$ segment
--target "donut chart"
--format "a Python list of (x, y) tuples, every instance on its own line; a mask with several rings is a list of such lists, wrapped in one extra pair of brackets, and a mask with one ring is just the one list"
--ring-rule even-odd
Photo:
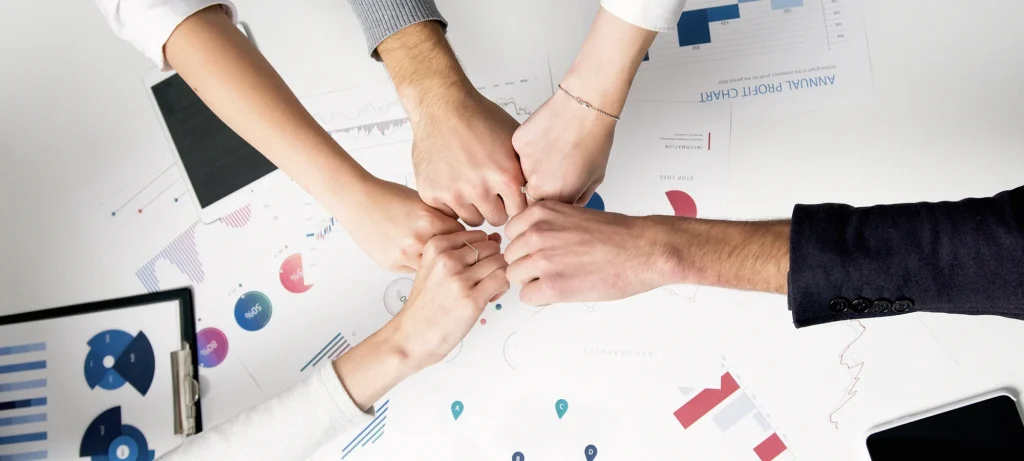
[(79, 457), (90, 457), (92, 461), (153, 461), (155, 457), (155, 451), (149, 449), (147, 440), (142, 432), (134, 426), (123, 424), (121, 407), (117, 406), (104, 411), (89, 424), (81, 440), (79, 452)]
[(691, 196), (685, 192), (677, 190), (666, 191), (666, 195), (674, 211), (675, 216), (680, 217), (696, 218), (698, 214), (697, 204)]
[(119, 389), (127, 383), (142, 395), (145, 396), (151, 387), (155, 371), (155, 358), (153, 348), (145, 333), (141, 331), (135, 336), (121, 330), (106, 330), (95, 335), (87, 343), (90, 349), (85, 359), (84, 374), (86, 382), (91, 389), (98, 387), (111, 391)]

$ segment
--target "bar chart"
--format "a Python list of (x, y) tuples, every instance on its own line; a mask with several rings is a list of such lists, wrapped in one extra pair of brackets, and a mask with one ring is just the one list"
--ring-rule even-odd
[(0, 460), (38, 460), (47, 458), (46, 442), (49, 438), (46, 429), (48, 400), (46, 396), (47, 380), (46, 342), (24, 344), (0, 345)]
[(690, 2), (678, 21), (675, 33), (660, 33), (649, 51), (644, 67), (659, 67), (694, 62), (726, 59), (808, 48), (826, 50), (850, 41), (853, 20), (850, 4), (854, 0), (726, 0), (699, 0)]
[(750, 397), (741, 387), (731, 372), (727, 371), (720, 378), (719, 388), (702, 389), (672, 414), (685, 430), (694, 430), (701, 422), (710, 419), (720, 434), (728, 438), (728, 445), (744, 444), (736, 452), (747, 453), (747, 458), (762, 461), (774, 461), (788, 451), (788, 447)]

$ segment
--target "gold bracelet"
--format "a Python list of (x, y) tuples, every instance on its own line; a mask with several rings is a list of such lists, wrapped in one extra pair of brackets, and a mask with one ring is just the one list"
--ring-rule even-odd
[(620, 117), (613, 115), (598, 108), (594, 106), (588, 102), (579, 97), (572, 94), (565, 89), (559, 83), (558, 89), (578, 104), (582, 106), (587, 109), (595, 111), (612, 119), (616, 121), (620, 121)]

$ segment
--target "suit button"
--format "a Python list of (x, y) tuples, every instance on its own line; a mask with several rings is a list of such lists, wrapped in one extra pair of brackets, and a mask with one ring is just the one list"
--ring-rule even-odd
[(871, 300), (864, 298), (858, 298), (851, 302), (851, 310), (856, 313), (862, 313), (866, 312), (870, 308), (872, 304)]
[(889, 313), (892, 307), (892, 303), (885, 299), (878, 299), (872, 304), (871, 311), (873, 313)]
[(836, 313), (842, 313), (846, 312), (849, 308), (850, 303), (848, 299), (840, 297), (832, 300), (829, 304), (829, 308), (831, 312)]
[(897, 313), (905, 313), (909, 311), (913, 308), (913, 302), (904, 298), (903, 300), (897, 300), (894, 304), (893, 302), (892, 310)]

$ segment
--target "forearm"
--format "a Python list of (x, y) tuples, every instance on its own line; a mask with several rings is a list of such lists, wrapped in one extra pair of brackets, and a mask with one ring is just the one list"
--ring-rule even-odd
[(435, 22), (422, 22), (407, 27), (387, 38), (379, 45), (378, 50), (413, 124), (421, 123), (424, 117), (435, 112), (438, 108), (449, 107), (460, 104), (465, 97), (479, 94), (468, 79), (449, 44), (440, 25)]
[(407, 377), (412, 375), (422, 367), (397, 339), (401, 336), (394, 332), (394, 322), (391, 322), (362, 342), (354, 348), (334, 361), (333, 366), (348, 394), (360, 409), (368, 409), (391, 389)]
[(234, 26), (220, 8), (209, 8), (191, 16), (178, 26), (167, 41), (164, 49), (167, 60), (220, 119), (314, 196), (325, 206), (340, 217), (346, 207), (346, 197), (354, 201), (352, 189), (370, 177), (319, 125), (305, 109), (278, 74), (259, 52)]
[(652, 240), (659, 249), (666, 276), (665, 284), (695, 284), (745, 290), (786, 294), (789, 268), (790, 236), (790, 221), (741, 222), (704, 220), (658, 216), (647, 218), (652, 223), (653, 233)]
[(615, 114), (621, 113), (634, 77), (645, 54), (656, 36), (656, 32), (633, 25), (601, 8), (579, 54), (562, 82), (563, 88), (589, 102), (599, 109)]

